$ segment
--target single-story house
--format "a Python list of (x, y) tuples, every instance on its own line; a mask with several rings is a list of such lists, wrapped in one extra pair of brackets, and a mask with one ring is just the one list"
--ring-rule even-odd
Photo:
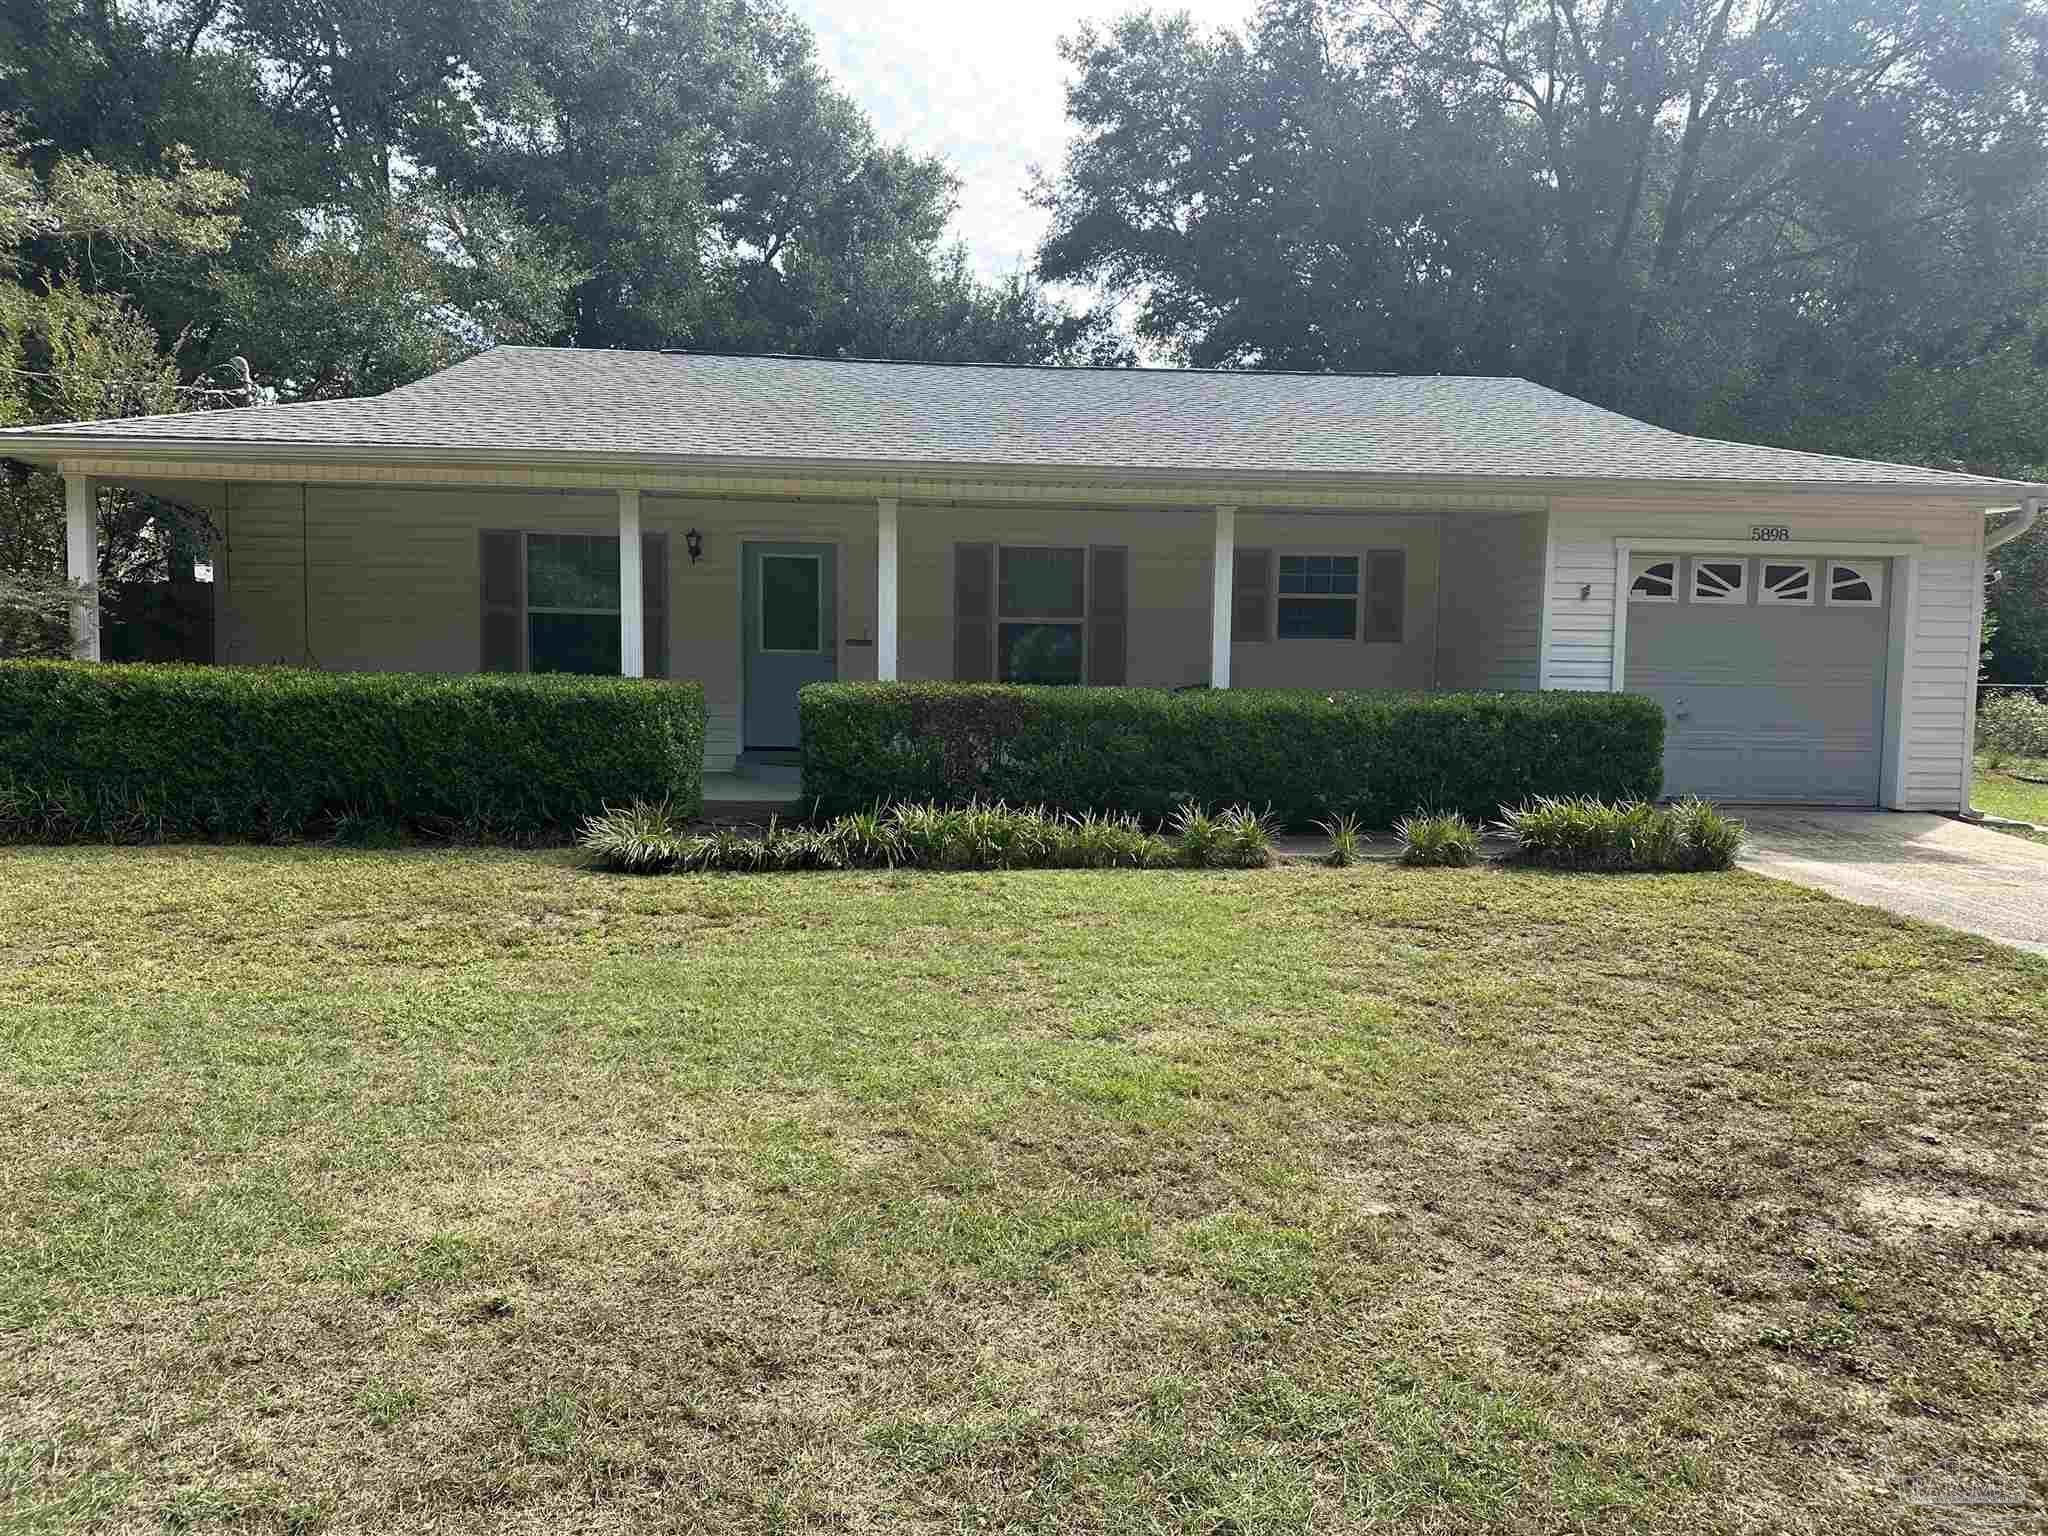
[[(973, 679), (1157, 686), (1630, 690), (1661, 701), (1670, 720), (1666, 789), (1724, 798), (1955, 810), (1967, 805), (1986, 549), (2038, 511), (2042, 485), (1686, 437), (1517, 379), (978, 366), (500, 347), (385, 395), (0, 432), (0, 456), (58, 467), (68, 480), (72, 574), (94, 573), (93, 485), (108, 480), (206, 507), (220, 535), (212, 563), (217, 661), (356, 669), (592, 671), (702, 680), (711, 710), (706, 769), (741, 772), (797, 747), (796, 689), (815, 678)], [(95, 653), (97, 627), (81, 619), (79, 649)], [(2019, 510), (1987, 538), (1987, 515)]]

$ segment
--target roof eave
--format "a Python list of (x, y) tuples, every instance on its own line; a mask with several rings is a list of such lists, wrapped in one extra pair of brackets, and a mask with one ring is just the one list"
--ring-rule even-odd
[(1628, 485), (1661, 484), (1708, 491), (1812, 493), (1870, 492), (1883, 494), (1975, 497), (2043, 494), (2048, 484), (1959, 476), (1951, 480), (1784, 480), (1648, 475), (1580, 476), (1444, 474), (1380, 471), (1234, 471), (1214, 469), (850, 459), (741, 457), (679, 453), (630, 453), (600, 450), (464, 448), (255, 440), (198, 440), (106, 434), (61, 434), (42, 429), (0, 431), (0, 457), (53, 466), (80, 460), (109, 459), (175, 466), (206, 463), (463, 468), (675, 471), (777, 479), (835, 477), (905, 480), (1010, 480), (1064, 483), (1088, 479), (1115, 483), (1238, 486), (1395, 485), (1434, 490), (1482, 489), (1597, 493)]

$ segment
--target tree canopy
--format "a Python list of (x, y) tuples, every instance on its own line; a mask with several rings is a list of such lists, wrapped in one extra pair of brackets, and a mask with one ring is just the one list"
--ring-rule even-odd
[(1678, 426), (1699, 420), (1714, 401), (1740, 420), (1750, 390), (1823, 378), (1853, 361), (1873, 397), (1890, 368), (2035, 324), (2048, 248), (2043, 149), (2048, 118), (2048, 9), (2030, 0), (1503, 0), (1273, 0), (1244, 32), (1200, 33), (1185, 17), (1138, 13), (1066, 40), (1074, 139), (1064, 166), (1039, 186), (1053, 225), (1039, 258), (1047, 279), (1100, 284), (1135, 301), (1141, 336), (1190, 364), (1514, 373)]
[[(946, 232), (958, 185), (941, 161), (880, 142), (866, 118), (819, 70), (808, 31), (766, 0), (160, 0), (52, 0), (9, 10), (0, 27), (0, 108), (22, 121), (38, 172), (70, 155), (120, 174), (153, 171), (171, 146), (247, 184), (238, 231), (206, 268), (96, 274), (144, 315), (192, 372), (240, 355), (260, 387), (288, 400), (385, 390), (497, 341), (1055, 362), (1101, 347), (1105, 327), (1050, 304), (1033, 282), (982, 283)], [(51, 230), (26, 250), (31, 273), (60, 272), (79, 259), (78, 242)]]

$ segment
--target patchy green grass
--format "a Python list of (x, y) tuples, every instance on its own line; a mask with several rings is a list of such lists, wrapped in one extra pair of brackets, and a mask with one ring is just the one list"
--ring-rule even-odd
[(0, 1529), (1323, 1532), (1400, 1521), (1421, 1530), (1892, 1531), (1941, 1527), (1940, 1497), (1988, 1488), (2041, 1505), (2048, 1457), (2048, 964), (1750, 875), (1579, 877), (1491, 870), (604, 878), (557, 854), (167, 848), (0, 852)]
[[(2038, 827), (2048, 827), (2048, 761), (2023, 759), (2000, 759), (1995, 767), (1983, 754), (1977, 760), (1970, 801), (1974, 809), (1988, 814), (2032, 823)], [(2036, 841), (2048, 842), (2048, 831), (2031, 832), (2021, 829), (2000, 829)]]

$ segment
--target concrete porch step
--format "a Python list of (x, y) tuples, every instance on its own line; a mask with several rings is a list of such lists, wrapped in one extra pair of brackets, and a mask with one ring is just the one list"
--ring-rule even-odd
[(736, 777), (765, 784), (795, 787), (801, 783), (801, 756), (799, 752), (750, 749), (739, 754), (733, 771)]
[(704, 820), (720, 822), (765, 822), (772, 816), (785, 819), (798, 815), (802, 807), (797, 782), (767, 781), (734, 773), (707, 773), (704, 778)]

